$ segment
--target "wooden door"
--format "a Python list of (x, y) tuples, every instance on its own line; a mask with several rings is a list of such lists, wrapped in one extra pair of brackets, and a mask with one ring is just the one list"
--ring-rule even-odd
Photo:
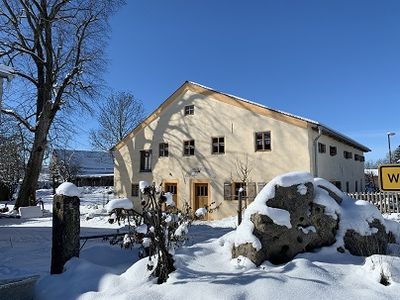
[(195, 194), (194, 209), (197, 210), (198, 208), (207, 207), (208, 205), (208, 183), (195, 183)]

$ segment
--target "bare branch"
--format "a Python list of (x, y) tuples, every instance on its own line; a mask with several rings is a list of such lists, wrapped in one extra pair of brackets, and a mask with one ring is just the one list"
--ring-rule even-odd
[(30, 125), (28, 121), (24, 118), (14, 111), (9, 109), (5, 109), (3, 108), (2, 107), (1, 112), (7, 115), (13, 116), (17, 121), (25, 126), (29, 131), (34, 132), (36, 131), (36, 128)]

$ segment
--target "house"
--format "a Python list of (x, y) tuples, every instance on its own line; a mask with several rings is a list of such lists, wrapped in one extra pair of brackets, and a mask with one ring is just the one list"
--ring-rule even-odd
[(295, 171), (306, 171), (329, 180), (340, 188), (352, 192), (363, 190), (364, 180), (364, 153), (371, 150), (352, 139), (318, 122), (266, 107), (262, 105), (206, 87), (196, 83), (187, 81), (178, 89), (137, 127), (133, 130), (112, 149), (114, 154), (114, 190), (119, 197), (129, 197), (140, 210), (138, 181), (145, 180), (162, 186), (165, 191), (172, 192), (178, 207), (182, 207), (185, 203), (194, 209), (205, 206), (217, 208), (210, 218), (217, 219), (236, 214), (237, 205), (239, 187), (245, 188), (245, 197), (250, 202), (268, 181), (280, 174)]
[(56, 175), (55, 178), (60, 183), (66, 181), (70, 181), (74, 183), (78, 186), (113, 186), (113, 160), (111, 154), (107, 152), (99, 151), (76, 150), (58, 149), (53, 149), (50, 165), (50, 172)]

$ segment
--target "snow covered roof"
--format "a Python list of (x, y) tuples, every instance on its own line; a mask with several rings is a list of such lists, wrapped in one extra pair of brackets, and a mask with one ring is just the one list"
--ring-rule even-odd
[(60, 159), (65, 161), (68, 165), (78, 167), (78, 176), (103, 176), (113, 174), (114, 170), (113, 158), (110, 153), (106, 152), (98, 151), (78, 150), (58, 149), (53, 150), (53, 155)]
[(262, 108), (268, 111), (275, 112), (293, 119), (303, 121), (315, 126), (314, 128), (317, 132), (320, 128), (324, 134), (342, 142), (358, 149), (364, 152), (368, 152), (372, 150), (365, 146), (329, 127), (317, 121), (302, 117), (289, 113), (280, 110), (274, 109), (250, 100), (232, 95), (227, 93), (221, 92), (214, 89), (192, 81), (185, 81), (183, 85), (180, 87), (166, 100), (140, 124), (135, 128), (116, 145), (112, 149), (112, 150), (125, 141), (128, 137), (132, 137), (135, 132), (140, 129), (144, 127), (144, 124), (149, 124), (149, 119), (155, 114), (159, 114), (160, 112), (165, 106), (171, 104), (170, 99), (179, 91), (187, 86), (196, 86), (211, 92), (218, 94), (223, 95), (232, 99), (236, 101), (239, 101), (247, 103), (257, 107)]
[(378, 174), (378, 169), (364, 169), (364, 174), (376, 176), (377, 178)]
[(0, 78), (6, 78), (10, 81), (13, 75), (14, 71), (11, 67), (1, 64), (0, 65)]

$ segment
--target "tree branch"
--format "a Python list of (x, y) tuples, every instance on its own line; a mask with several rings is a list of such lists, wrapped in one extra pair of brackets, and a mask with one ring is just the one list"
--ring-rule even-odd
[(1, 112), (7, 115), (13, 116), (16, 120), (25, 126), (29, 131), (34, 132), (36, 131), (36, 128), (32, 126), (31, 125), (27, 120), (14, 111), (9, 109), (5, 109), (3, 108), (2, 107)]

